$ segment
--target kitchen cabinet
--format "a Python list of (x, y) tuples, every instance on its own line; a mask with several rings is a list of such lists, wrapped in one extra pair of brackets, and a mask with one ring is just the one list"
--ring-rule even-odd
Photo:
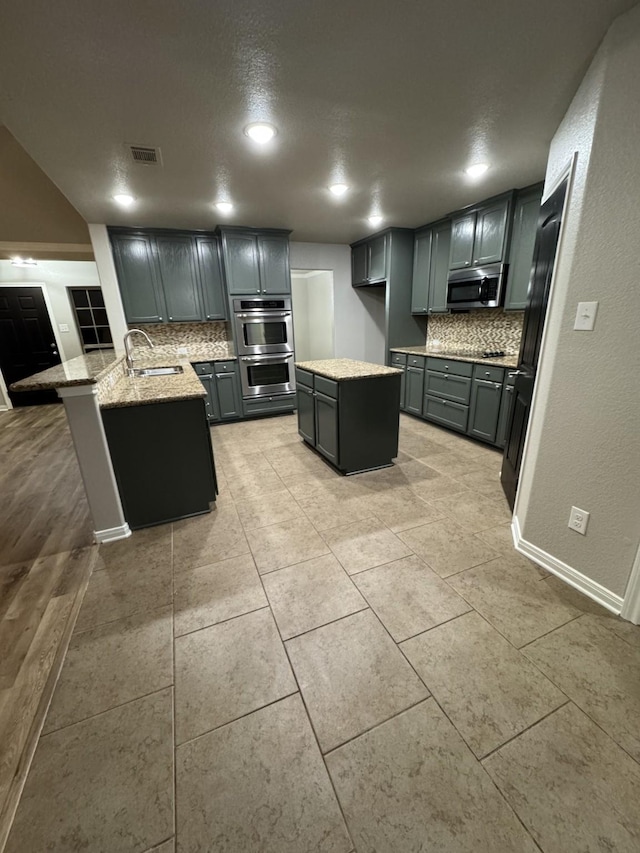
[(336, 381), (300, 368), (296, 368), (298, 419), (298, 431), (304, 441), (318, 452), (337, 469), (348, 474), (390, 465), (398, 452), (400, 373), (358, 379), (352, 378)]
[(471, 400), (469, 416), (469, 434), (486, 442), (495, 443), (497, 434), (498, 423), (503, 387), (502, 382), (494, 382), (474, 377), (472, 387)]
[(242, 405), (237, 361), (228, 360), (220, 362), (200, 362), (193, 365), (195, 371), (198, 375), (207, 394), (205, 404), (209, 421), (214, 422), (238, 419), (242, 414)]
[(470, 363), (453, 360), (427, 357), (426, 362), (426, 375), (423, 413), (425, 418), (459, 431), (467, 431), (468, 417), (471, 390), (471, 379), (473, 368)]
[(524, 310), (527, 306), (528, 290), (539, 214), (542, 195), (543, 185), (539, 184), (519, 192), (515, 202), (512, 237), (509, 255), (509, 267), (504, 305), (504, 310)]
[(424, 415), (426, 419), (455, 430), (459, 432), (466, 432), (468, 420), (469, 407), (453, 402), (439, 398), (426, 395), (424, 402)]
[(502, 262), (506, 261), (509, 245), (511, 218), (514, 193), (509, 193), (490, 200), (454, 215), (452, 221), (449, 268), (453, 270)]
[(496, 446), (503, 448), (506, 446), (507, 434), (514, 396), (514, 389), (515, 375), (511, 376), (508, 370), (504, 385), (498, 421), (496, 437)]
[(218, 228), (222, 238), (222, 253), (226, 280), (229, 295), (282, 295), (291, 293), (288, 231), (244, 229), (225, 226)]
[(118, 280), (127, 320), (130, 324), (179, 322), (196, 322), (227, 319), (226, 300), (220, 260), (219, 240), (214, 236), (167, 230), (114, 229), (109, 229)]
[(153, 239), (149, 233), (110, 233), (115, 266), (122, 297), (125, 314), (128, 322), (133, 324), (166, 322), (166, 309), (159, 274), (155, 263)]
[(374, 284), (381, 284), (385, 282), (387, 277), (387, 266), (388, 244), (387, 233), (371, 238), (352, 247), (352, 283), (353, 287), (362, 286), (370, 286)]
[(425, 373), (424, 368), (408, 365), (406, 375), (405, 410), (413, 414), (421, 415), (423, 407), (424, 385)]
[(414, 240), (413, 274), (412, 279), (411, 313), (416, 314), (427, 314), (429, 305), (429, 292), (432, 246), (433, 236), (431, 227), (427, 227), (416, 232)]
[(407, 354), (401, 353), (394, 353), (396, 352), (390, 354), (390, 362), (391, 366), (402, 370), (401, 380), (400, 410), (405, 411), (406, 391)]
[(415, 236), (411, 310), (413, 314), (425, 314), (448, 313), (447, 302), (447, 288), (451, 235), (451, 224), (448, 219), (419, 230)]

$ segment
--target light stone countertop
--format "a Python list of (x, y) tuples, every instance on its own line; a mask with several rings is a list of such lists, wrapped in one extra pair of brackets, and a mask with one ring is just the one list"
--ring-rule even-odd
[(445, 350), (430, 348), (423, 346), (414, 346), (412, 347), (396, 347), (390, 348), (391, 352), (419, 355), (474, 363), (507, 368), (515, 368), (518, 364), (518, 355), (506, 355), (502, 357), (483, 358), (481, 352), (464, 350)]
[(333, 380), (338, 381), (368, 378), (374, 378), (403, 373), (400, 369), (389, 367), (382, 365), (347, 359), (329, 359), (313, 361), (296, 362), (296, 367)]
[[(168, 366), (178, 364), (183, 367), (183, 373), (179, 374), (147, 377), (128, 377), (124, 371), (124, 357), (115, 369), (114, 381), (102, 383), (98, 393), (100, 409), (117, 408), (201, 398), (206, 396), (205, 388), (190, 363), (191, 356), (171, 357), (163, 357), (150, 351), (149, 357), (138, 353), (134, 361), (134, 367), (147, 367)], [(215, 360), (210, 357), (202, 360)]]
[(10, 390), (15, 391), (31, 391), (44, 390), (97, 383), (113, 366), (119, 358), (113, 349), (112, 350), (98, 351), (74, 358), (41, 372), (20, 380), (12, 384)]

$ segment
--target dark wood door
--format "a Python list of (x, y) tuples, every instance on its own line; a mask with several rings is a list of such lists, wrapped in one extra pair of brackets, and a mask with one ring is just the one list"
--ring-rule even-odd
[[(0, 287), (0, 366), (7, 386), (19, 380), (59, 364), (61, 361), (41, 287)], [(59, 401), (55, 391), (26, 392), (16, 393), (9, 391), (9, 396), (14, 406), (34, 405)]]
[(527, 305), (525, 313), (519, 358), (514, 387), (513, 397), (501, 472), (501, 483), (509, 504), (513, 510), (517, 489), (528, 422), (554, 265), (567, 185), (566, 179), (541, 207), (535, 243)]

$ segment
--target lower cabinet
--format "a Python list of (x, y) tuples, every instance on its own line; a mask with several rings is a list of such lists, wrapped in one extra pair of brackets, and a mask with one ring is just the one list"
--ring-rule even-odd
[(424, 397), (424, 417), (427, 419), (460, 432), (466, 432), (467, 430), (469, 407), (461, 404), (428, 395)]
[(405, 400), (405, 411), (418, 415), (422, 415), (423, 404), (425, 373), (424, 368), (411, 366), (407, 366), (406, 371)]
[(504, 385), (498, 421), (496, 441), (498, 447), (505, 448), (507, 439), (507, 432), (509, 424), (514, 395), (514, 378), (508, 377)]
[(238, 419), (242, 416), (242, 402), (241, 398), (237, 362), (233, 361), (224, 361), (220, 362), (200, 362), (193, 365), (201, 381), (206, 392), (205, 404), (208, 418), (210, 422)]
[(296, 368), (298, 431), (304, 441), (314, 448), (339, 470), (349, 474), (390, 465), (398, 453), (400, 374), (358, 379), (333, 380)]
[(474, 378), (472, 389), (469, 422), (469, 434), (475, 437), (490, 443), (496, 443), (498, 424), (503, 388), (502, 383), (493, 382)]

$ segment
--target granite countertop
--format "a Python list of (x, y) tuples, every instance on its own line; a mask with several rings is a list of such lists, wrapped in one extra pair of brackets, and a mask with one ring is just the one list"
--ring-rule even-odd
[(515, 368), (518, 364), (518, 355), (507, 355), (500, 357), (483, 358), (481, 352), (465, 350), (446, 350), (430, 348), (423, 346), (414, 346), (412, 347), (394, 347), (389, 350), (394, 352), (426, 356), (470, 362), (474, 363), (507, 368)]
[(31, 391), (44, 390), (97, 383), (113, 366), (119, 359), (114, 350), (105, 350), (91, 353), (71, 359), (61, 364), (13, 383), (9, 389), (13, 391)]
[(296, 362), (297, 367), (330, 379), (338, 381), (367, 378), (372, 378), (402, 373), (401, 370), (377, 364), (347, 359), (328, 359), (314, 361)]
[(130, 377), (124, 373), (124, 358), (117, 368), (115, 379), (112, 383), (104, 382), (99, 389), (98, 394), (99, 404), (102, 409), (127, 407), (148, 404), (202, 398), (206, 396), (205, 389), (190, 363), (191, 355), (167, 358), (150, 352), (149, 356), (140, 357), (139, 353), (133, 362), (136, 367), (153, 367), (180, 364), (183, 368), (183, 373), (169, 375), (145, 377)]

